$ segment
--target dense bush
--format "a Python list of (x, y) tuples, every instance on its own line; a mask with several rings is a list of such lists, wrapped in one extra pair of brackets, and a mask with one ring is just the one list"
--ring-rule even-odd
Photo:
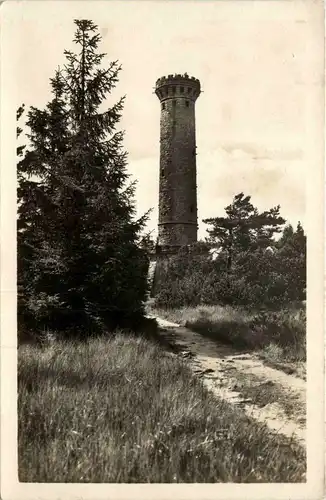
[[(203, 220), (210, 225), (207, 241), (198, 243), (181, 249), (177, 255), (170, 258), (165, 268), (161, 269), (156, 288), (156, 302), (159, 307), (171, 307), (196, 306), (200, 304), (213, 305), (223, 304), (243, 306), (277, 308), (290, 304), (296, 301), (302, 302), (305, 298), (306, 280), (306, 238), (302, 226), (298, 223), (296, 232), (290, 224), (281, 229), (285, 221), (280, 215), (280, 206), (261, 213), (250, 202), (251, 197), (240, 193), (234, 197), (233, 202), (225, 208), (226, 216)], [(274, 238), (278, 233), (282, 233), (279, 239)], [(210, 250), (215, 250), (214, 257)]]
[(259, 249), (252, 251), (238, 252), (233, 258), (232, 269), (227, 269), (225, 263), (225, 256), (221, 252), (214, 261), (211, 254), (202, 255), (181, 250), (177, 256), (171, 257), (168, 265), (160, 278), (157, 288), (156, 299), (157, 306), (168, 307), (195, 306), (201, 304), (213, 305), (221, 304), (251, 306), (257, 308), (265, 307), (276, 308), (290, 304), (296, 301), (300, 302), (305, 299), (305, 252), (297, 252), (284, 247), (270, 249)]

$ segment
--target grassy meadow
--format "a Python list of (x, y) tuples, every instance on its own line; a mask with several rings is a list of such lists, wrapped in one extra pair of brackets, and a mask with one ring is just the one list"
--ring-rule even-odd
[(252, 420), (230, 405), (213, 397), (191, 372), (184, 362), (162, 348), (157, 342), (122, 332), (108, 339), (95, 338), (83, 343), (59, 341), (42, 345), (22, 344), (18, 351), (19, 414), (19, 480), (25, 482), (217, 482), (300, 482), (305, 480), (306, 459), (304, 450), (293, 441), (272, 433), (263, 425)]

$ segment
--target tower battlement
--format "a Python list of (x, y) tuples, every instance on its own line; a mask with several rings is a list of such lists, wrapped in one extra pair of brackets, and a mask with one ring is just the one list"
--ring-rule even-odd
[(184, 74), (176, 74), (172, 75), (164, 76), (160, 78), (156, 81), (155, 92), (161, 102), (165, 101), (167, 99), (171, 99), (179, 97), (187, 98), (193, 101), (197, 99), (200, 94), (201, 90), (200, 82), (196, 77), (191, 77), (186, 73)]

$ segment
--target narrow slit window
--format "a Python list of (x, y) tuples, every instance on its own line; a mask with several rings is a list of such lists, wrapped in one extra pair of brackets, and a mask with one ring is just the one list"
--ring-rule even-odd
[(186, 107), (189, 107), (189, 102), (187, 99), (185, 102)]
[(188, 87), (188, 94), (190, 94), (192, 89), (190, 88), (192, 87)]
[(164, 178), (165, 176), (165, 172), (163, 167), (161, 170), (161, 177)]
[(162, 103), (162, 110), (165, 110), (165, 103)]
[(180, 88), (180, 93), (184, 93), (184, 88), (182, 85)]

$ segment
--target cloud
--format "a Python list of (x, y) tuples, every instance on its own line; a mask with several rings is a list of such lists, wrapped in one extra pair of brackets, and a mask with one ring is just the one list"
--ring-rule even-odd
[(284, 149), (267, 148), (261, 145), (246, 143), (235, 143), (231, 144), (227, 144), (220, 146), (223, 150), (231, 155), (236, 156), (250, 156), (250, 158), (257, 160), (267, 160), (288, 161), (301, 159), (303, 155), (303, 151), (299, 148), (290, 150)]

